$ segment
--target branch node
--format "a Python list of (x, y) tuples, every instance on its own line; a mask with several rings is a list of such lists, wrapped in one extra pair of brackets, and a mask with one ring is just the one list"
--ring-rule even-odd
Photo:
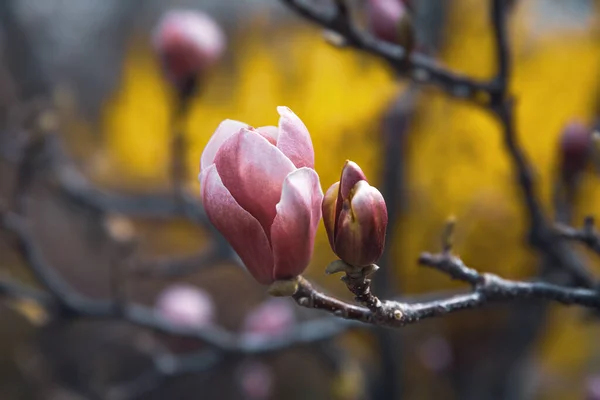
[(454, 235), (456, 220), (454, 216), (452, 216), (447, 219), (446, 224), (442, 233), (441, 239), (442, 245), (442, 252), (446, 254), (450, 253), (452, 249), (454, 240)]
[(305, 297), (302, 297), (297, 300), (299, 305), (304, 307), (308, 307), (308, 306), (310, 302), (309, 298)]
[(279, 280), (274, 282), (269, 286), (268, 291), (269, 295), (276, 297), (289, 297), (294, 295), (298, 291), (299, 285), (299, 280), (297, 277), (296, 279), (286, 280)]
[(345, 37), (337, 32), (330, 30), (324, 30), (323, 33), (323, 39), (329, 44), (335, 47), (341, 48), (349, 46), (348, 45), (348, 43)]

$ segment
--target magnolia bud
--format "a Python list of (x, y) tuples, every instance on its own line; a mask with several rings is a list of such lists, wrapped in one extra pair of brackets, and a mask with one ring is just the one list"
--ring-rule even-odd
[(332, 249), (341, 260), (352, 266), (363, 267), (372, 264), (381, 256), (384, 246), (386, 229), (388, 220), (387, 209), (382, 194), (375, 188), (369, 185), (364, 174), (358, 165), (351, 161), (347, 161), (343, 168), (340, 181), (332, 185), (326, 193), (322, 204), (323, 218), (330, 244)]
[(559, 147), (561, 159), (560, 163), (562, 175), (565, 180), (570, 180), (576, 175), (584, 170), (588, 163), (590, 158), (592, 146), (591, 137), (590, 133), (586, 126), (576, 121), (572, 121), (565, 126), (561, 134)]
[(155, 310), (160, 317), (177, 326), (199, 328), (205, 328), (213, 324), (215, 313), (213, 301), (208, 293), (194, 286), (185, 284), (177, 284), (169, 287), (160, 294), (156, 302)]
[(410, 52), (414, 46), (414, 31), (410, 14), (402, 0), (367, 0), (366, 7), (367, 24), (372, 33), (377, 37), (383, 40), (403, 46)]
[(153, 34), (153, 46), (162, 63), (163, 70), (167, 78), (174, 86), (182, 98), (186, 98), (194, 93), (199, 80), (219, 59), (224, 51), (226, 43), (225, 37), (219, 25), (209, 16), (201, 12), (186, 10), (174, 10), (166, 13), (159, 22)]

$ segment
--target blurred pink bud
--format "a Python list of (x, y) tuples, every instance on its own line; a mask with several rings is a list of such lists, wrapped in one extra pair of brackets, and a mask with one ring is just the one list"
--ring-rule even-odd
[(243, 331), (245, 335), (265, 337), (283, 336), (292, 329), (296, 322), (295, 317), (294, 308), (288, 299), (280, 298), (272, 298), (262, 303), (247, 315), (244, 322)]
[(225, 37), (219, 25), (209, 16), (201, 12), (188, 10), (173, 10), (166, 13), (159, 22), (153, 34), (153, 45), (156, 53), (160, 57), (165, 75), (182, 95), (189, 95), (194, 90), (198, 79), (211, 67), (218, 61), (225, 49), (226, 43)]
[(357, 164), (351, 161), (345, 161), (340, 181), (332, 185), (325, 194), (322, 205), (323, 219), (331, 247), (339, 258), (348, 264), (361, 267), (372, 264), (381, 256), (384, 246), (386, 229), (388, 220), (387, 209), (382, 195), (376, 188), (369, 185), (363, 172)]
[(318, 176), (314, 169), (314, 152), (309, 132), (299, 117), (286, 107), (277, 107), (280, 116), (279, 126), (260, 127), (255, 129), (241, 122), (230, 120), (223, 121), (213, 134), (202, 154), (200, 179), (202, 201), (209, 219), (230, 243), (254, 278), (261, 284), (270, 284), (277, 280), (291, 279), (302, 273), (311, 259), (316, 231), (321, 215), (321, 203), (323, 195)]
[(273, 390), (274, 376), (269, 366), (259, 361), (247, 361), (240, 366), (237, 372), (239, 386), (245, 399), (254, 400), (263, 400), (269, 398), (271, 395)]
[(441, 372), (448, 368), (452, 364), (453, 356), (452, 349), (447, 339), (442, 336), (433, 336), (428, 338), (418, 346), (418, 356), (423, 365), (430, 370), (436, 372)]
[(564, 128), (561, 134), (559, 148), (560, 149), (562, 173), (565, 178), (571, 178), (576, 174), (583, 171), (587, 165), (591, 156), (592, 144), (590, 132), (588, 128), (579, 122), (575, 121), (571, 121)]
[(410, 39), (412, 42), (412, 37), (407, 35), (412, 35), (412, 26), (408, 12), (404, 3), (400, 0), (367, 0), (366, 7), (367, 24), (372, 33), (377, 37), (388, 42), (397, 43), (404, 46), (408, 46), (413, 44), (406, 41)]
[(590, 400), (600, 400), (600, 375), (596, 374), (588, 377), (586, 381), (586, 395), (585, 399)]
[(191, 285), (183, 284), (177, 284), (167, 288), (159, 295), (155, 305), (155, 309), (159, 316), (175, 325), (180, 326), (199, 328), (204, 328), (213, 324), (215, 311), (213, 302), (209, 294), (198, 288)]

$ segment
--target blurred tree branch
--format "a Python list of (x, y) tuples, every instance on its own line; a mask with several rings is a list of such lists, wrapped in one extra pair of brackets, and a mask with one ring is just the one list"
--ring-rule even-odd
[(592, 287), (593, 283), (586, 269), (554, 230), (543, 213), (538, 196), (532, 167), (525, 153), (519, 145), (514, 125), (514, 101), (508, 92), (510, 77), (510, 54), (507, 33), (507, 16), (508, 8), (505, 0), (490, 0), (490, 15), (494, 40), (497, 65), (496, 75), (487, 81), (477, 81), (465, 76), (457, 75), (441, 66), (433, 59), (417, 52), (407, 53), (403, 47), (377, 39), (368, 33), (360, 30), (352, 20), (351, 13), (347, 11), (344, 1), (335, 2), (337, 11), (333, 16), (317, 10), (302, 0), (281, 0), (300, 15), (328, 30), (340, 35), (343, 45), (367, 52), (388, 62), (400, 77), (407, 77), (417, 83), (430, 84), (443, 90), (454, 97), (471, 99), (484, 110), (492, 113), (500, 124), (505, 147), (515, 169), (518, 185), (521, 189), (524, 203), (530, 219), (530, 240), (533, 246), (550, 258), (551, 262), (559, 268), (564, 268), (574, 277), (579, 285)]
[(559, 235), (566, 239), (577, 242), (580, 242), (591, 250), (600, 255), (600, 236), (595, 227), (595, 220), (593, 216), (589, 216), (584, 219), (583, 225), (581, 228), (577, 229), (564, 224), (557, 224), (556, 229)]
[[(545, 279), (553, 271), (567, 273), (570, 278), (564, 284), (595, 288), (595, 279), (572, 250), (562, 239), (578, 240), (597, 252), (598, 240), (589, 218), (581, 231), (561, 224), (555, 229), (544, 214), (539, 200), (532, 166), (518, 143), (514, 120), (514, 101), (508, 92), (511, 70), (510, 50), (507, 34), (507, 13), (511, 5), (502, 0), (490, 0), (490, 17), (495, 45), (496, 75), (486, 82), (471, 80), (467, 77), (457, 76), (437, 65), (435, 61), (417, 53), (407, 54), (407, 50), (392, 44), (382, 42), (365, 32), (359, 30), (350, 17), (350, 13), (339, 8), (342, 1), (338, 1), (337, 13), (333, 16), (318, 12), (302, 0), (281, 0), (305, 18), (340, 36), (338, 43), (367, 52), (384, 60), (402, 77), (407, 77), (417, 83), (428, 83), (440, 88), (452, 96), (473, 100), (478, 105), (495, 116), (501, 127), (505, 149), (511, 160), (529, 219), (529, 241), (543, 256), (541, 279)], [(467, 269), (458, 268), (460, 260), (451, 258), (448, 249), (440, 256), (422, 255), (420, 263), (442, 269), (448, 274), (465, 273), (461, 279), (467, 279), (476, 288), (476, 281), (483, 279), (486, 285), (494, 286), (489, 280), (501, 282), (490, 294), (487, 289), (475, 289), (473, 295), (461, 299), (456, 303), (450, 298), (448, 304), (441, 300), (438, 309), (443, 313), (458, 309), (475, 307), (498, 297), (491, 296), (501, 293), (500, 298), (508, 299), (512, 295), (551, 299), (567, 303), (575, 300), (569, 296), (570, 288), (542, 282), (532, 284), (512, 282), (516, 285), (489, 275), (469, 274)], [(509, 369), (515, 368), (511, 359), (519, 359), (523, 349), (523, 333), (518, 326), (508, 326), (502, 347), (510, 343), (508, 350)], [(521, 307), (515, 310), (515, 321), (527, 320), (533, 332), (537, 332), (539, 323), (532, 320), (529, 311), (539, 308), (532, 302), (531, 307)], [(590, 300), (598, 299), (599, 293), (589, 290)], [(490, 372), (491, 380), (497, 380), (498, 372)], [(433, 65), (437, 66), (434, 71), (428, 68)], [(346, 315), (346, 311), (339, 311), (342, 315)]]
[(42, 95), (46, 95), (50, 89), (48, 80), (46, 75), (41, 67), (40, 61), (32, 46), (30, 37), (26, 31), (21, 25), (18, 20), (15, 8), (17, 3), (13, 0), (7, 0), (0, 3), (0, 21), (2, 28), (3, 49), (5, 61), (7, 64), (11, 73), (19, 84), (20, 95), (24, 98), (30, 98)]
[[(600, 310), (600, 293), (595, 288), (595, 279), (564, 239), (581, 242), (600, 255), (600, 241), (591, 217), (586, 220), (582, 229), (552, 224), (542, 209), (531, 164), (519, 143), (515, 127), (514, 100), (510, 94), (511, 63), (507, 31), (507, 6), (504, 0), (491, 0), (490, 11), (497, 63), (496, 75), (487, 80), (477, 80), (446, 69), (430, 57), (377, 39), (357, 28), (345, 1), (337, 1), (335, 14), (321, 13), (301, 0), (281, 0), (305, 18), (340, 36), (343, 45), (364, 51), (387, 61), (396, 73), (417, 83), (432, 85), (457, 98), (468, 99), (496, 117), (500, 126), (505, 150), (512, 163), (529, 221), (529, 240), (542, 256), (542, 272), (555, 271), (566, 272), (570, 278), (563, 285), (544, 281), (544, 272), (537, 281), (514, 281), (471, 269), (451, 252), (451, 224), (443, 236), (443, 251), (438, 254), (423, 253), (419, 259), (420, 265), (430, 267), (471, 286), (471, 292), (415, 302), (381, 299), (372, 293), (370, 275), (374, 270), (345, 271), (344, 282), (359, 305), (337, 299), (321, 292), (304, 278), (299, 278), (293, 298), (302, 307), (324, 310), (339, 318), (322, 318), (300, 323), (290, 334), (280, 338), (248, 339), (219, 327), (201, 330), (177, 327), (159, 318), (152, 309), (128, 302), (117, 288), (114, 299), (98, 300), (85, 297), (69, 285), (44, 258), (27, 228), (25, 218), (28, 189), (40, 164), (51, 165), (56, 185), (66, 197), (103, 215), (108, 213), (166, 218), (183, 217), (209, 230), (216, 243), (207, 251), (187, 257), (135, 262), (134, 272), (140, 276), (169, 277), (184, 275), (223, 261), (237, 261), (235, 254), (209, 222), (200, 204), (183, 191), (182, 182), (185, 175), (181, 162), (186, 149), (179, 132), (174, 130), (172, 175), (176, 196), (130, 196), (111, 193), (94, 186), (73, 166), (53, 134), (36, 135), (24, 150), (18, 169), (13, 206), (17, 213), (1, 210), (0, 225), (14, 237), (19, 251), (45, 291), (38, 291), (9, 280), (0, 280), (0, 294), (33, 299), (55, 314), (58, 319), (110, 319), (123, 320), (156, 332), (197, 339), (210, 346), (208, 350), (189, 355), (157, 354), (152, 369), (135, 380), (114, 389), (114, 398), (129, 398), (147, 390), (170, 376), (206, 370), (228, 356), (263, 354), (302, 344), (326, 341), (354, 326), (356, 321), (372, 325), (396, 328), (463, 310), (478, 308), (493, 302), (543, 300)], [(386, 165), (386, 187), (393, 187), (399, 178), (392, 165)], [(393, 215), (397, 193), (390, 189)], [(399, 142), (394, 142), (390, 149), (397, 150)]]
[[(269, 338), (262, 341), (247, 341), (228, 331), (218, 328), (211, 330), (200, 330), (175, 326), (157, 316), (154, 310), (135, 304), (116, 305), (114, 300), (94, 300), (79, 293), (63, 280), (47, 262), (40, 253), (33, 238), (29, 232), (22, 217), (4, 210), (0, 216), (1, 227), (13, 235), (20, 252), (37, 279), (52, 296), (52, 302), (44, 304), (64, 317), (74, 318), (123, 319), (137, 325), (167, 334), (197, 339), (229, 354), (257, 354), (274, 351), (298, 344), (325, 340), (347, 329), (351, 325), (329, 318), (307, 322), (301, 325), (290, 335), (280, 340)], [(35, 298), (47, 299), (36, 292), (17, 286), (13, 283), (2, 281), (3, 292), (18, 293), (22, 296), (31, 297), (35, 292)]]
[(490, 101), (490, 93), (496, 89), (487, 81), (478, 80), (450, 71), (439, 65), (437, 61), (426, 55), (415, 51), (408, 54), (402, 46), (383, 41), (360, 29), (352, 20), (351, 13), (346, 11), (345, 1), (335, 1), (337, 11), (332, 14), (321, 11), (310, 5), (304, 0), (280, 0), (306, 19), (337, 35), (341, 38), (340, 47), (348, 47), (360, 50), (385, 60), (399, 77), (407, 77), (418, 83), (433, 85), (456, 97), (471, 100), (477, 103), (487, 105)]

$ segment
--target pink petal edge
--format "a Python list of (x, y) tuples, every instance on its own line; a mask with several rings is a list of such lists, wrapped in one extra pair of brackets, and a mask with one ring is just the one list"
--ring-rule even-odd
[(277, 110), (280, 115), (279, 124), (279, 135), (277, 141), (277, 146), (294, 164), (298, 168), (305, 167), (314, 168), (314, 150), (311, 138), (308, 130), (300, 118), (290, 109), (284, 106), (278, 106)]
[(261, 284), (270, 284), (273, 280), (273, 257), (269, 242), (265, 233), (259, 222), (239, 205), (228, 190), (223, 184), (215, 165), (211, 165), (201, 173), (199, 177), (201, 185), (202, 201), (209, 220), (226, 239), (241, 258), (250, 274)]
[(317, 173), (309, 168), (300, 168), (287, 176), (284, 182), (280, 201), (277, 205), (277, 213), (271, 229), (271, 239), (275, 264), (274, 271), (274, 279), (287, 279), (300, 275), (307, 267), (312, 256), (315, 236), (319, 221), (321, 217), (321, 206), (323, 198), (323, 194)]
[(287, 175), (296, 169), (291, 161), (280, 151), (254, 130), (242, 129), (239, 133), (232, 136), (221, 146), (215, 157), (215, 164), (224, 185), (229, 191), (238, 204), (260, 222), (268, 237), (270, 237), (270, 228), (276, 214), (276, 205), (280, 201), (283, 183)]
[(325, 193), (322, 204), (322, 215), (324, 224), (330, 245), (333, 250), (335, 250), (335, 233), (337, 222), (337, 213), (340, 181), (338, 181), (331, 186)]
[(279, 131), (278, 127), (272, 126), (262, 126), (255, 129), (272, 144), (275, 146), (277, 145), (278, 135), (279, 137)]
[(237, 133), (243, 128), (248, 128), (249, 125), (239, 121), (227, 119), (220, 123), (206, 145), (202, 154), (200, 168), (201, 171), (213, 164), (216, 155), (220, 147), (232, 136)]
[(346, 200), (349, 196), (351, 190), (358, 182), (362, 180), (367, 181), (366, 177), (359, 165), (352, 161), (347, 160), (342, 170), (340, 181), (340, 190), (341, 200)]

